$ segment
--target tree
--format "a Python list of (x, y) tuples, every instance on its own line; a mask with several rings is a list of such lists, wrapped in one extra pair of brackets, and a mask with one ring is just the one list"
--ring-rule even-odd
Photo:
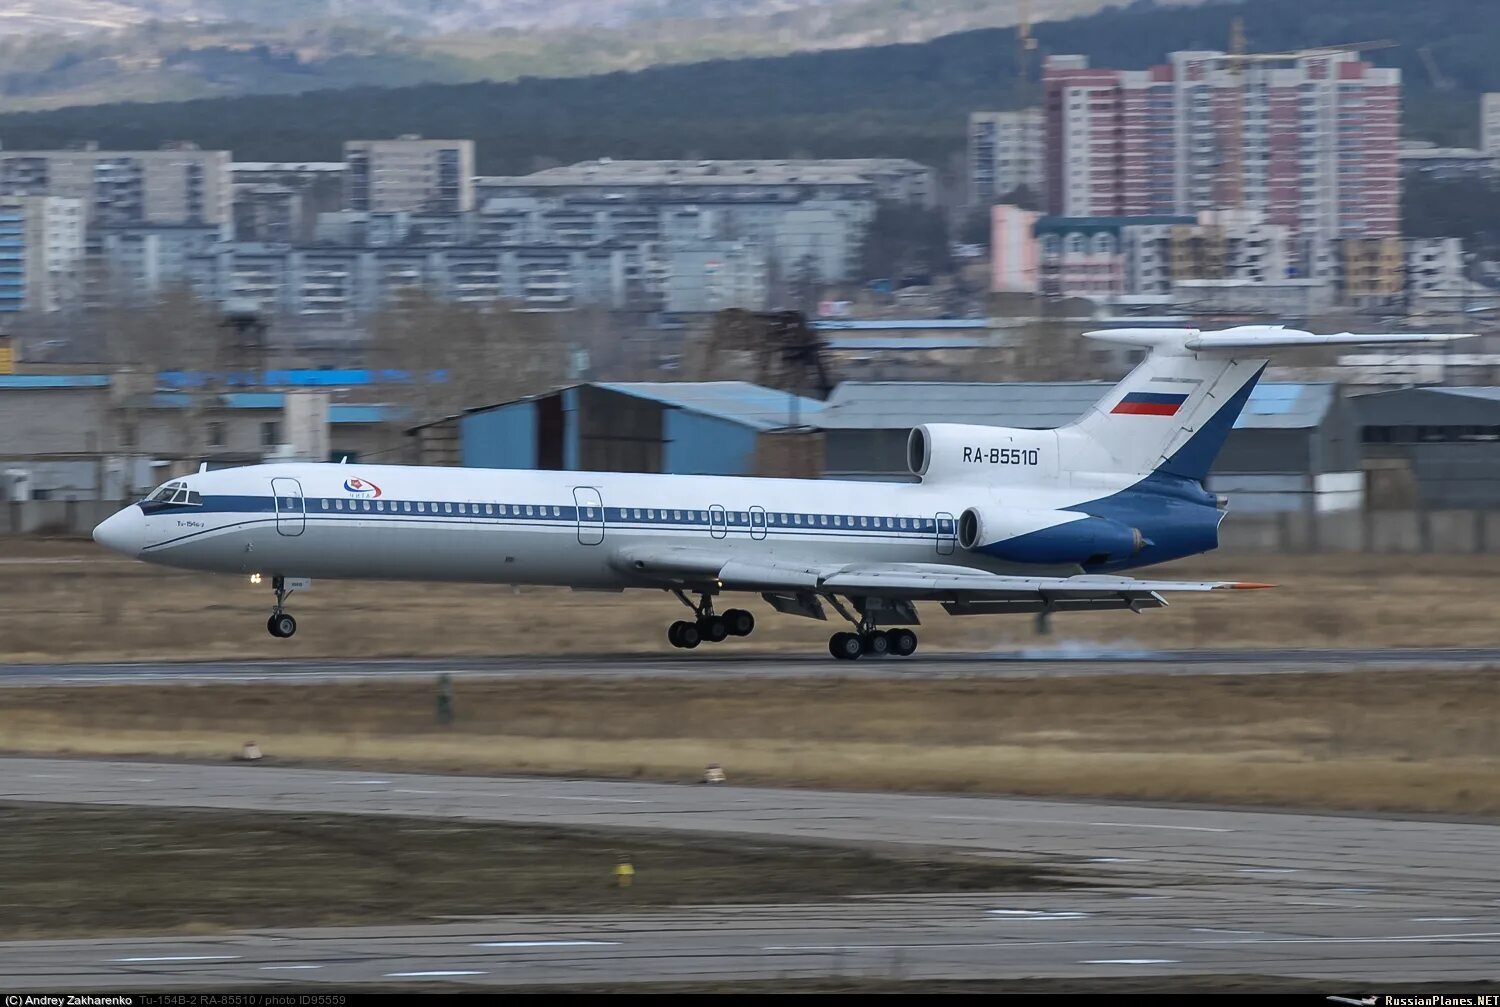
[(419, 423), (472, 408), (541, 393), (562, 383), (570, 374), (569, 346), (562, 338), (552, 315), (519, 310), (503, 300), (479, 305), (437, 299), (420, 287), (400, 290), (392, 304), (371, 321), (371, 357), (377, 366), (405, 371), (410, 379), (400, 386), (411, 424)]
[(864, 238), (859, 267), (861, 279), (889, 278), (898, 283), (904, 277), (950, 272), (952, 267), (946, 219), (940, 211), (909, 204), (883, 201), (879, 204)]

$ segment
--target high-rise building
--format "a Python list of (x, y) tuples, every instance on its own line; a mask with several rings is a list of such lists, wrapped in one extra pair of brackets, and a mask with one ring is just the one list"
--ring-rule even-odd
[(1023, 188), (1040, 198), (1043, 188), (1044, 131), (1042, 109), (1034, 108), (1001, 112), (972, 112), (969, 117), (968, 156), (971, 203), (976, 206), (992, 205)]
[(344, 145), (344, 174), (345, 208), (362, 212), (418, 212), (440, 214), (454, 214), (474, 210), (474, 142), (470, 140), (426, 140), (414, 135), (404, 135), (396, 139), (347, 141)]
[(1482, 96), (1480, 129), (1481, 135), (1481, 150), (1492, 156), (1500, 156), (1500, 93), (1487, 93)]
[(81, 199), (90, 228), (196, 225), (218, 225), (228, 238), (232, 224), (229, 152), (199, 150), (192, 144), (176, 143), (155, 151), (101, 151), (92, 143), (80, 149), (29, 151), (0, 151), (0, 192)]
[(78, 291), (81, 282), (85, 245), (84, 207), (80, 200), (60, 197), (11, 195), (0, 195), (0, 312), (52, 312), (68, 306)]
[(1071, 216), (1128, 216), (1195, 213), (1218, 208), (1260, 210), (1269, 224), (1286, 226), (1298, 239), (1323, 243), (1339, 237), (1393, 237), (1399, 233), (1398, 142), (1400, 71), (1375, 67), (1349, 51), (1252, 61), (1235, 71), (1224, 53), (1212, 51), (1173, 52), (1168, 64), (1144, 70), (1093, 69), (1082, 56), (1050, 57), (1044, 72), (1047, 198), (1050, 212)]

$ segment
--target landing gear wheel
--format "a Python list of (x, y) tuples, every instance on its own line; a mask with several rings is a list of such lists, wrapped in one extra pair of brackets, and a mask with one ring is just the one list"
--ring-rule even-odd
[(853, 633), (841, 632), (835, 634), (830, 638), (829, 645), (830, 653), (836, 658), (843, 660), (854, 660), (860, 657), (864, 650), (860, 637)]
[(296, 621), (290, 614), (281, 613), (272, 615), (268, 621), (268, 631), (274, 636), (280, 638), (290, 638), (295, 634), (297, 626)]
[(746, 610), (736, 609), (730, 609), (724, 613), (722, 617), (727, 624), (730, 635), (738, 637), (747, 637), (753, 632), (755, 621), (753, 614)]
[(702, 639), (712, 643), (722, 642), (730, 633), (729, 625), (725, 617), (716, 615), (709, 615), (701, 618), (697, 622), (696, 627)]
[(679, 637), (680, 627), (684, 624), (679, 620), (670, 624), (667, 631), (667, 637), (669, 644), (675, 648), (682, 648)]
[(885, 632), (877, 631), (872, 631), (862, 635), (861, 642), (864, 653), (874, 657), (883, 657), (890, 651), (890, 638)]
[(695, 649), (703, 639), (696, 623), (684, 621), (679, 621), (672, 624), (669, 630), (669, 640), (677, 647), (684, 649)]
[(916, 634), (909, 629), (899, 628), (888, 630), (886, 634), (890, 653), (902, 657), (910, 656), (916, 650), (918, 642)]

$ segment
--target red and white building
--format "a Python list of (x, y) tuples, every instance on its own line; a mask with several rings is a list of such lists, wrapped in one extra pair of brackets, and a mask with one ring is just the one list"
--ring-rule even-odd
[(1170, 54), (1169, 63), (1144, 70), (1094, 69), (1083, 56), (1051, 56), (1044, 71), (1045, 184), (1049, 213), (1071, 217), (1182, 214), (1235, 206), (1261, 211), (1268, 224), (1284, 226), (1311, 251), (1342, 237), (1383, 238), (1399, 236), (1399, 70), (1376, 67), (1350, 52), (1248, 62), (1238, 75), (1230, 70), (1224, 52), (1188, 51)]

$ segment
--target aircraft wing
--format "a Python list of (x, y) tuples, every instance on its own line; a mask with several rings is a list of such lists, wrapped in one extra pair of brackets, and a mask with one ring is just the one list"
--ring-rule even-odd
[(620, 559), (643, 579), (671, 582), (682, 586), (751, 591), (941, 601), (953, 613), (1162, 607), (1162, 592), (1197, 592), (1268, 587), (1264, 584), (1230, 581), (1138, 580), (1130, 577), (1099, 575), (1056, 577), (991, 573), (955, 564), (900, 563), (878, 564), (810, 564), (787, 560), (738, 560), (707, 549), (627, 550)]

